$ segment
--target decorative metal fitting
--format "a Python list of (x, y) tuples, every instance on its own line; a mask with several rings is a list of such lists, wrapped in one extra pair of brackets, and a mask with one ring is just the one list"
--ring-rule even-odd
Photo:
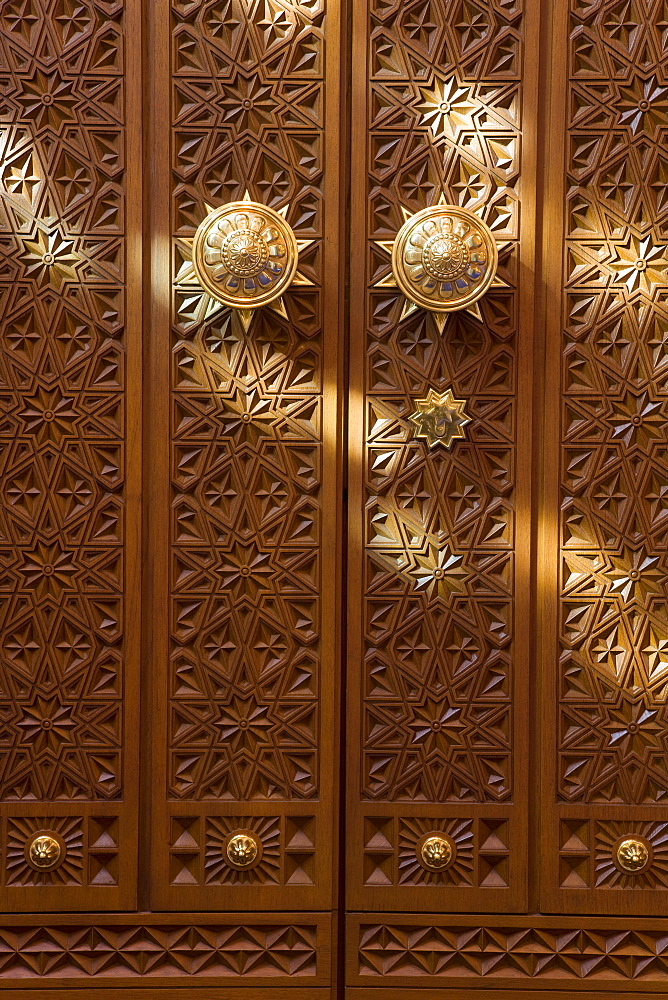
[(466, 401), (455, 399), (450, 388), (442, 395), (430, 388), (427, 397), (413, 401), (416, 409), (408, 418), (415, 429), (415, 438), (425, 439), (430, 448), (440, 443), (448, 450), (455, 440), (465, 438), (464, 428), (472, 421), (465, 411)]
[(238, 831), (229, 837), (226, 847), (226, 854), (227, 860), (234, 868), (249, 868), (260, 860), (262, 849), (259, 839), (250, 831)]
[(473, 212), (456, 206), (437, 205), (422, 210), (410, 217), (401, 228), (394, 242), (392, 253), (392, 268), (397, 284), (407, 298), (419, 306), (435, 313), (451, 312), (466, 308), (485, 294), (494, 278), (498, 265), (498, 253), (495, 239), (489, 227)]
[(25, 857), (29, 864), (38, 871), (48, 871), (56, 868), (64, 858), (66, 849), (61, 839), (51, 832), (40, 831), (27, 842), (25, 848)]
[(442, 871), (451, 865), (455, 856), (455, 848), (449, 838), (439, 834), (430, 834), (418, 843), (416, 853), (418, 859), (424, 868), (433, 871)]
[(282, 216), (272, 208), (250, 201), (240, 201), (227, 204), (208, 215), (197, 229), (193, 245), (193, 266), (200, 284), (214, 298), (230, 307), (241, 310), (252, 310), (268, 304), (281, 296), (292, 282), (298, 263), (298, 245), (292, 229)]
[(642, 840), (635, 837), (628, 837), (620, 842), (617, 847), (615, 859), (619, 868), (627, 873), (636, 874), (644, 870), (649, 864), (651, 859), (648, 845)]

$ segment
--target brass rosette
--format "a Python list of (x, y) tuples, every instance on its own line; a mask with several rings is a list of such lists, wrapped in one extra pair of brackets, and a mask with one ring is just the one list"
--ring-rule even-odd
[(498, 252), (495, 239), (489, 227), (473, 212), (456, 206), (439, 205), (424, 209), (409, 218), (401, 228), (394, 242), (392, 252), (392, 268), (397, 285), (408, 299), (426, 310), (437, 313), (451, 312), (466, 308), (483, 296), (493, 281), (498, 265)]
[(231, 308), (242, 310), (252, 310), (268, 304), (281, 297), (293, 280), (298, 264), (298, 248), (295, 236), (290, 226), (280, 214), (271, 208), (251, 201), (240, 201), (227, 204), (212, 212), (203, 220), (196, 232), (193, 245), (193, 265), (198, 281), (211, 296)]
[(44, 830), (36, 833), (26, 842), (24, 852), (26, 860), (31, 867), (38, 871), (44, 872), (53, 870), (58, 867), (65, 857), (66, 853), (66, 847), (62, 839), (52, 831)]
[(429, 871), (438, 872), (444, 871), (454, 863), (456, 856), (456, 846), (451, 838), (443, 834), (434, 832), (421, 837), (416, 846), (416, 856), (421, 865)]
[(652, 859), (652, 853), (650, 845), (642, 838), (635, 836), (629, 836), (620, 840), (616, 845), (613, 852), (613, 858), (617, 867), (626, 874), (635, 875), (639, 874), (650, 866)]
[(256, 834), (248, 830), (237, 830), (228, 837), (224, 848), (226, 860), (231, 867), (242, 870), (251, 868), (258, 864), (262, 856), (262, 845)]

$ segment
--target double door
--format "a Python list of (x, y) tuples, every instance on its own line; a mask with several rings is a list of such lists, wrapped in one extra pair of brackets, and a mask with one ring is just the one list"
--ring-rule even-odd
[[(13, 0), (0, 10), (0, 649), (0, 834), (2, 975), (12, 987), (181, 988), (187, 985), (324, 989), (534, 985), (538, 967), (551, 989), (594, 977), (623, 989), (639, 974), (662, 982), (668, 878), (666, 459), (668, 16), (663, 2), (474, 0), (155, 0)], [(392, 253), (397, 233), (419, 212), (438, 205), (475, 214), (490, 232), (499, 264), (486, 294), (451, 312), (417, 306), (398, 281)], [(197, 235), (207, 217), (233, 203), (242, 236), (269, 209), (294, 233), (294, 268), (282, 294), (255, 308), (233, 308), (203, 284)], [(454, 439), (424, 416), (447, 393), (460, 418)]]

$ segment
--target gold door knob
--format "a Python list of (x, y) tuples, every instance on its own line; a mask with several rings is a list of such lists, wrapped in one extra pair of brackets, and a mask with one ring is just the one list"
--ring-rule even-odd
[(239, 831), (231, 836), (228, 841), (226, 847), (226, 856), (228, 861), (233, 867), (240, 868), (247, 868), (252, 866), (259, 858), (261, 847), (260, 843), (255, 835), (249, 831)]
[(619, 868), (628, 873), (634, 874), (639, 872), (646, 868), (650, 860), (650, 853), (646, 844), (642, 840), (632, 837), (623, 840), (618, 846), (616, 850), (616, 860)]
[(292, 229), (281, 215), (272, 208), (250, 201), (241, 201), (227, 204), (209, 214), (202, 222), (197, 230), (193, 245), (193, 266), (200, 284), (214, 298), (230, 307), (241, 310), (252, 310), (268, 304), (281, 296), (292, 282), (298, 263), (298, 245)]
[(456, 311), (467, 307), (484, 295), (494, 278), (498, 265), (498, 253), (495, 239), (489, 227), (473, 212), (454, 206), (439, 205), (424, 209), (408, 219), (397, 234), (392, 250), (392, 268), (398, 286), (408, 299), (427, 310), (439, 313)]
[(25, 856), (31, 866), (40, 871), (46, 871), (54, 869), (61, 862), (64, 852), (63, 846), (55, 836), (47, 832), (40, 832), (32, 837), (26, 845)]
[(432, 834), (422, 841), (421, 845), (418, 845), (418, 859), (423, 866), (428, 869), (434, 871), (440, 871), (446, 868), (452, 863), (454, 855), (453, 847), (449, 840), (440, 835)]

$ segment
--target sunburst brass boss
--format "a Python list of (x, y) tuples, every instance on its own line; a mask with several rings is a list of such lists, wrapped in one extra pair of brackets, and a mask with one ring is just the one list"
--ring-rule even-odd
[(634, 837), (630, 837), (621, 841), (618, 845), (616, 851), (616, 859), (618, 866), (625, 872), (632, 874), (639, 873), (647, 867), (650, 861), (650, 851), (644, 841)]
[(409, 218), (401, 228), (394, 242), (392, 254), (392, 268), (397, 284), (408, 299), (426, 310), (439, 313), (456, 311), (467, 307), (484, 295), (494, 278), (498, 265), (498, 253), (495, 239), (489, 227), (474, 213), (459, 207), (440, 205), (424, 209)]
[(227, 203), (210, 214), (202, 221), (195, 235), (193, 246), (193, 265), (200, 284), (214, 298), (233, 309), (252, 310), (268, 304), (282, 295), (292, 282), (298, 263), (297, 241), (291, 228), (279, 213), (269, 207), (250, 201)]
[(449, 867), (453, 859), (454, 853), (450, 839), (438, 834), (431, 834), (418, 843), (416, 853), (418, 859), (422, 866), (432, 871), (441, 871)]
[(33, 836), (27, 843), (25, 849), (26, 859), (33, 868), (42, 871), (48, 871), (58, 866), (63, 856), (63, 844), (51, 831), (42, 831)]
[(261, 846), (256, 836), (250, 831), (238, 831), (229, 838), (226, 848), (226, 854), (227, 860), (233, 867), (240, 868), (247, 868), (252, 866), (259, 858)]

